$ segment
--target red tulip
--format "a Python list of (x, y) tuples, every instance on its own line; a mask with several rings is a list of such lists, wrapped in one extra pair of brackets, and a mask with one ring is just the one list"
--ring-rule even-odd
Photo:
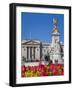
[(64, 71), (62, 71), (62, 75), (64, 75)]
[(26, 67), (26, 71), (30, 70), (31, 68), (32, 67), (28, 66)]
[(21, 74), (21, 77), (24, 77), (25, 75), (23, 71)]
[(21, 66), (22, 73), (23, 72), (27, 69), (26, 68), (25, 66)]
[(57, 64), (56, 69), (57, 67), (57, 70), (62, 68), (62, 65), (61, 64)]
[(50, 71), (51, 70), (55, 69), (55, 64), (51, 64), (49, 67)]
[(44, 74), (43, 72), (44, 76), (48, 76), (48, 72), (44, 72)]
[(57, 75), (58, 74), (56, 69), (53, 69), (52, 71), (53, 75)]
[(36, 67), (34, 66), (32, 66), (31, 69), (33, 72), (34, 74), (36, 71)]

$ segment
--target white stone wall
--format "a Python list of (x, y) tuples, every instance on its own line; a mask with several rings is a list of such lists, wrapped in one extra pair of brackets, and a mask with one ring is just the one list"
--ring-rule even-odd
[(21, 55), (25, 57), (26, 59), (27, 57), (27, 50), (26, 46), (22, 46), (22, 48)]
[(58, 36), (52, 36), (52, 45), (56, 42), (54, 41), (59, 42), (60, 41), (60, 37)]
[(40, 60), (40, 47), (38, 45), (37, 48), (35, 50), (35, 58), (36, 60)]
[(43, 47), (42, 52), (43, 56), (47, 55), (47, 51), (48, 51), (46, 47)]

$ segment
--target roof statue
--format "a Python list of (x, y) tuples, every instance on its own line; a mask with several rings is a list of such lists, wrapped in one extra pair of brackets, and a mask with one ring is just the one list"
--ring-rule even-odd
[(59, 33), (59, 31), (57, 27), (58, 23), (58, 19), (57, 18), (53, 18), (53, 34), (56, 33), (54, 34)]

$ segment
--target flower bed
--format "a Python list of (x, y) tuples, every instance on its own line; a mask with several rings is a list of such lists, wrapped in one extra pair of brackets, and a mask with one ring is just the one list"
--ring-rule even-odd
[(25, 67), (23, 64), (21, 67), (21, 77), (34, 77), (47, 76), (51, 76), (64, 75), (64, 66), (60, 64), (54, 64), (46, 65), (40, 64), (37, 66), (29, 66)]

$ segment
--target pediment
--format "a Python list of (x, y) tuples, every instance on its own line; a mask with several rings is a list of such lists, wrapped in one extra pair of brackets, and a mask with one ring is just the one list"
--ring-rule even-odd
[(22, 43), (23, 44), (32, 45), (30, 44), (35, 45), (40, 44), (40, 41), (34, 40), (30, 40)]

